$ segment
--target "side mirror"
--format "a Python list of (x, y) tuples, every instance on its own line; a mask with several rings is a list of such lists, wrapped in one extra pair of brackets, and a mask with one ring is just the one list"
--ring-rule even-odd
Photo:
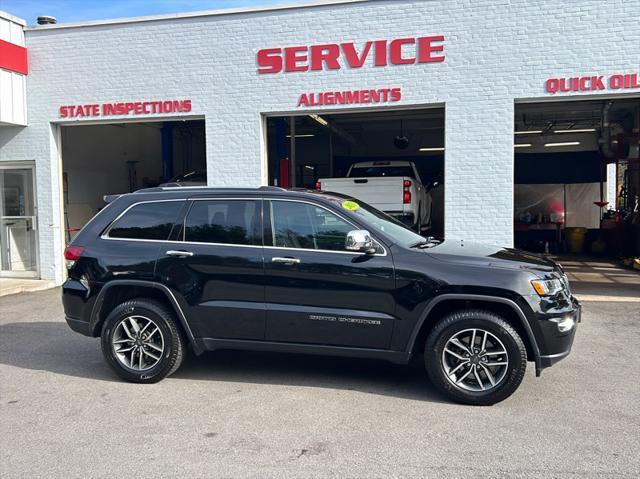
[(353, 230), (348, 232), (347, 236), (345, 240), (345, 249), (349, 251), (353, 251), (362, 252), (369, 254), (374, 254), (375, 250), (374, 243), (369, 232), (366, 230)]

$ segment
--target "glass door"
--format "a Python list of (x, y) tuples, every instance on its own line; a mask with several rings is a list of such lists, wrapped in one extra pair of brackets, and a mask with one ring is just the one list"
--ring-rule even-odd
[(26, 166), (4, 165), (0, 164), (0, 277), (38, 277), (37, 226), (35, 200), (34, 171), (33, 166)]

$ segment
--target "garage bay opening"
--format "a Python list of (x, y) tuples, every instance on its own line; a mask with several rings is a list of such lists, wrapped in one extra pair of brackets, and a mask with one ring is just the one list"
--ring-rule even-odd
[(613, 100), (588, 100), (523, 104), (517, 104), (515, 110), (515, 213), (515, 246), (536, 252), (556, 254), (565, 253), (605, 255), (612, 257), (631, 257), (640, 255), (640, 221), (638, 210), (640, 190), (640, 98), (622, 98)]
[(422, 109), (348, 113), (313, 113), (296, 116), (267, 117), (267, 128), (269, 184), (275, 186), (316, 189), (349, 195), (390, 214), (426, 236), (444, 237), (444, 107)]
[(206, 185), (206, 169), (204, 120), (121, 123), (61, 127), (65, 238), (68, 243), (90, 218), (105, 206), (104, 196), (128, 193), (143, 188), (162, 185), (193, 186)]

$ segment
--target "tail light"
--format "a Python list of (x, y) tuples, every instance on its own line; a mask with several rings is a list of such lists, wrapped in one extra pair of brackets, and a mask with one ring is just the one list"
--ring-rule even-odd
[(403, 204), (410, 204), (412, 198), (410, 190), (412, 183), (410, 180), (404, 180), (403, 183)]
[(315, 189), (319, 191), (322, 189), (322, 186), (320, 181), (319, 181), (315, 183)]
[(72, 245), (66, 247), (64, 253), (67, 269), (69, 269), (73, 267), (78, 259), (81, 257), (84, 251), (84, 248), (79, 246), (70, 246)]

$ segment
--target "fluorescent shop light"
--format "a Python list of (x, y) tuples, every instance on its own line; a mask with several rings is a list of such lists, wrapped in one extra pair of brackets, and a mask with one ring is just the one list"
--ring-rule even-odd
[(556, 130), (553, 132), (557, 134), (568, 133), (581, 133), (594, 132), (597, 130), (594, 128), (586, 128), (584, 129), (574, 129), (560, 130)]
[(517, 131), (513, 134), (517, 135), (536, 134), (541, 134), (542, 132), (542, 130), (532, 130), (528, 131)]
[(320, 116), (316, 114), (312, 114), (308, 116), (313, 119), (317, 122), (324, 126), (327, 126), (328, 124), (328, 123), (325, 119)]
[(533, 145), (530, 143), (522, 143), (518, 144), (514, 144), (515, 149), (516, 148), (521, 148), (530, 147)]
[(421, 152), (441, 152), (445, 151), (445, 147), (425, 147), (418, 150)]
[[(306, 138), (313, 137), (316, 135), (312, 134), (297, 134), (296, 133), (295, 138)], [(287, 138), (291, 138), (291, 135), (287, 135)]]
[(574, 142), (568, 142), (550, 143), (546, 143), (545, 142), (544, 147), (559, 147), (572, 146), (576, 146), (581, 144), (581, 142), (577, 141)]

